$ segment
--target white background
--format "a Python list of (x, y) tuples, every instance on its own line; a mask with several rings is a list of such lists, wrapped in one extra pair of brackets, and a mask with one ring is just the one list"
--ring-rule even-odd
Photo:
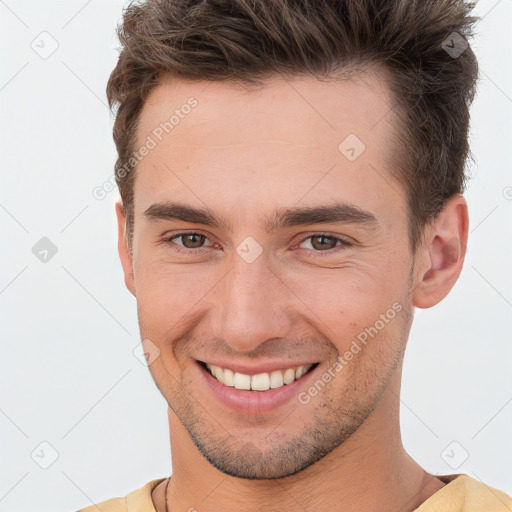
[[(126, 291), (116, 250), (114, 208), (117, 190), (98, 201), (91, 192), (111, 177), (116, 154), (111, 135), (112, 121), (106, 105), (105, 86), (117, 59), (115, 27), (121, 16), (124, 1), (76, 0), (43, 2), (0, 0), (0, 29), (2, 64), (0, 70), (1, 156), (0, 220), (3, 258), (0, 275), (1, 388), (0, 409), (1, 448), (0, 511), (70, 511), (116, 496), (123, 496), (153, 479), (167, 477), (171, 472), (166, 405), (147, 370), (132, 353), (139, 341), (135, 299)], [(405, 449), (428, 470), (437, 474), (466, 473), (512, 495), (512, 386), (511, 367), (512, 271), (512, 156), (511, 0), (481, 0), (474, 12), (484, 17), (471, 44), (480, 61), (481, 79), (472, 111), (471, 145), (476, 162), (471, 166), (473, 176), (466, 195), (470, 207), (471, 231), (464, 271), (449, 297), (433, 309), (417, 311), (404, 366), (401, 422)], [(41, 237), (48, 237), (59, 251), (44, 264), (31, 251)], [(56, 39), (58, 49), (45, 60), (31, 48), (43, 39), (47, 51)], [(59, 457), (45, 470), (34, 461), (50, 463), (53, 449)]]

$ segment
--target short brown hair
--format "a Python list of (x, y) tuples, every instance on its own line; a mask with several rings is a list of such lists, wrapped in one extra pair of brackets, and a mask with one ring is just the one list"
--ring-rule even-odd
[[(166, 78), (193, 80), (226, 81), (255, 84), (276, 75), (289, 76), (308, 74), (328, 78), (332, 72), (353, 65), (384, 65), (394, 103), (393, 109), (399, 124), (393, 171), (395, 176), (405, 187), (409, 212), (409, 232), (412, 251), (418, 247), (426, 223), (434, 219), (451, 196), (464, 191), (466, 180), (465, 164), (470, 154), (468, 140), (469, 108), (474, 97), (478, 75), (477, 59), (465, 41), (472, 36), (472, 27), (477, 18), (469, 15), (474, 5), (458, 0), (149, 0), (128, 5), (117, 31), (122, 47), (117, 64), (108, 81), (107, 98), (111, 109), (117, 108), (113, 134), (118, 153), (115, 172), (126, 216), (126, 226), (130, 247), (133, 233), (133, 188), (136, 166), (132, 157), (140, 113), (148, 94)], [(450, 48), (459, 49), (457, 53), (449, 52)]]

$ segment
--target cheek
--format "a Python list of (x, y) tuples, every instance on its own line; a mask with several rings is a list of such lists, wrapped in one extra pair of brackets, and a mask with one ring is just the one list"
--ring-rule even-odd
[(386, 331), (396, 315), (398, 309), (402, 309), (404, 300), (405, 280), (402, 274), (405, 271), (389, 264), (386, 269), (379, 268), (375, 265), (353, 266), (345, 268), (304, 271), (302, 276), (298, 273), (288, 277), (286, 283), (301, 301), (294, 300), (296, 304), (303, 303), (307, 308), (305, 315), (309, 318), (318, 317), (317, 327), (341, 349), (355, 337), (376, 324), (382, 330), (381, 322), (385, 322)]
[(159, 335), (160, 340), (163, 333), (171, 334), (183, 330), (187, 321), (187, 315), (192, 315), (203, 305), (208, 302), (208, 294), (223, 275), (213, 270), (213, 265), (209, 271), (201, 270), (195, 265), (180, 265), (170, 264), (166, 262), (140, 261), (136, 269), (136, 278), (137, 302), (141, 327), (147, 330), (151, 330), (153, 336)]

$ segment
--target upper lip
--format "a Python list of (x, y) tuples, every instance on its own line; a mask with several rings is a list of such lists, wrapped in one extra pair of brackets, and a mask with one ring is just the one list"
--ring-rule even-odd
[(220, 367), (224, 369), (230, 369), (235, 372), (250, 375), (254, 375), (262, 373), (269, 373), (278, 370), (285, 370), (289, 368), (296, 368), (303, 365), (314, 365), (317, 361), (287, 362), (271, 361), (267, 362), (253, 363), (250, 364), (241, 362), (227, 362), (215, 360), (198, 360), (201, 362)]

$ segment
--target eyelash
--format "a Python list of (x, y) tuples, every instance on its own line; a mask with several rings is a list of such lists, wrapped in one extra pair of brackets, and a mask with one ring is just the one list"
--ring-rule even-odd
[[(302, 249), (305, 250), (311, 250), (321, 257), (327, 255), (331, 255), (347, 248), (351, 246), (352, 244), (343, 238), (327, 233), (320, 232), (307, 236), (298, 243), (298, 246), (307, 240), (322, 236), (342, 243), (333, 248), (325, 251), (321, 251), (313, 249)], [(187, 248), (174, 243), (173, 240), (179, 238), (189, 235), (198, 235), (203, 236), (207, 239), (206, 235), (193, 231), (187, 232), (180, 232), (162, 240), (165, 244), (171, 244), (175, 246), (173, 250), (186, 254), (202, 252), (205, 248), (205, 247), (194, 249)]]

